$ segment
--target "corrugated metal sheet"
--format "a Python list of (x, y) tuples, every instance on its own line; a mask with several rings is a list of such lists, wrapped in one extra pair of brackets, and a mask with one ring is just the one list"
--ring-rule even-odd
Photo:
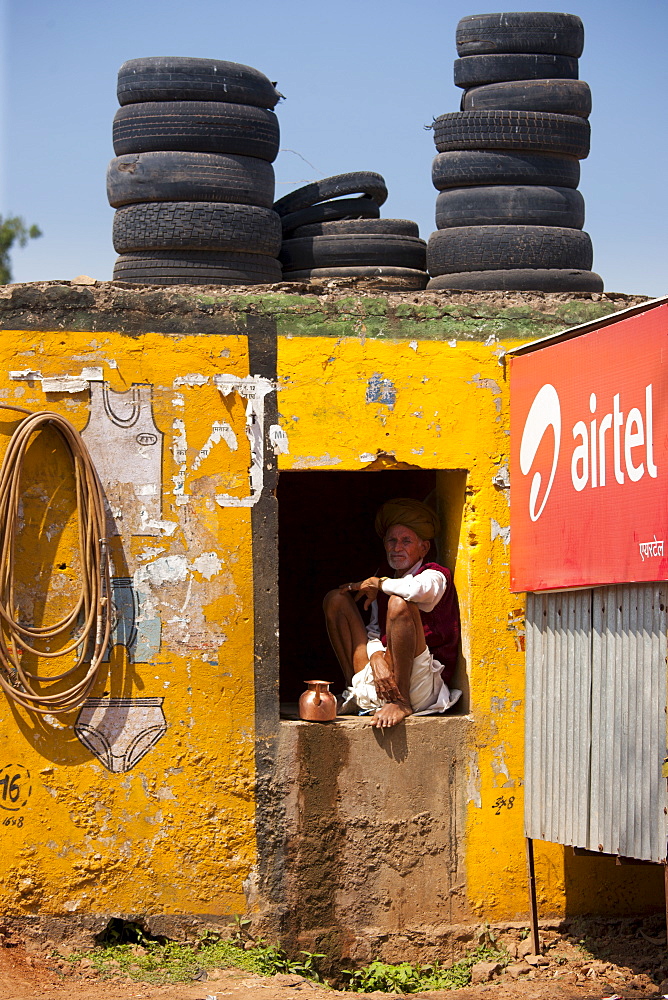
[(527, 835), (538, 839), (580, 845), (586, 836), (586, 820), (589, 790), (591, 659), (591, 591), (579, 591), (568, 593), (527, 595), (526, 626), (526, 720), (525, 807)]
[(661, 779), (661, 766), (666, 750), (666, 625), (665, 590), (662, 584), (614, 586), (567, 593), (527, 595), (526, 630), (526, 705), (525, 826), (528, 837), (647, 860), (662, 861), (666, 853), (665, 815), (665, 779)]

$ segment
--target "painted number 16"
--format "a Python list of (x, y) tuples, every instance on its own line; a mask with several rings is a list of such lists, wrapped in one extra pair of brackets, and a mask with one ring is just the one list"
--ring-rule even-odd
[(0, 768), (0, 809), (15, 812), (23, 808), (27, 803), (32, 791), (29, 769), (20, 764), (10, 764)]
[(0, 786), (2, 789), (2, 799), (4, 803), (9, 799), (12, 803), (16, 803), (20, 796), (20, 781), (21, 775), (17, 773), (12, 776), (10, 781), (10, 774), (5, 774), (0, 781)]

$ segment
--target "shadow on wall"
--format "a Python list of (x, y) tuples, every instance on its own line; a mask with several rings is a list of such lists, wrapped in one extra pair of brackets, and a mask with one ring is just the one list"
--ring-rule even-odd
[[(59, 434), (46, 427), (27, 447), (21, 482), (21, 519), (15, 547), (15, 598), (20, 620), (34, 626), (52, 624), (60, 619), (75, 605), (78, 598), (81, 578), (81, 563), (77, 538), (77, 510), (74, 472), (70, 458)], [(7, 699), (15, 724), (31, 747), (54, 764), (75, 765), (90, 761), (90, 752), (75, 735), (73, 727), (80, 708), (54, 716), (44, 716), (22, 710)], [(132, 692), (134, 667), (128, 661), (126, 648), (117, 645), (111, 652), (107, 675), (99, 678), (91, 694), (97, 696), (126, 697)], [(50, 660), (25, 652), (22, 661), (23, 668), (47, 677), (57, 675), (71, 668), (76, 660), (72, 654)], [(86, 661), (75, 676), (41, 687), (49, 693), (58, 693), (83, 676), (88, 665)], [(113, 551), (114, 564), (117, 574), (127, 575), (128, 571), (121, 544), (116, 544)], [(12, 433), (16, 425), (3, 420), (0, 428), (4, 436)], [(68, 633), (61, 642), (61, 649), (71, 643), (73, 636)], [(134, 672), (134, 684), (140, 691), (144, 684)]]
[[(305, 680), (316, 677), (333, 682), (333, 691), (340, 692), (344, 687), (343, 677), (329, 643), (322, 611), (322, 601), (327, 591), (347, 581), (358, 580), (377, 573), (392, 575), (384, 560), (382, 545), (374, 530), (375, 512), (385, 500), (399, 496), (425, 500), (436, 506), (443, 524), (442, 537), (437, 540), (438, 560), (455, 572), (465, 496), (466, 471), (460, 470), (423, 470), (402, 466), (390, 468), (382, 460), (361, 472), (288, 471), (280, 474), (278, 489), (279, 535), (280, 698), (282, 702), (296, 702), (303, 690)], [(468, 708), (468, 688), (465, 665), (461, 662), (453, 685), (464, 690), (461, 712)]]
[(648, 914), (663, 910), (665, 897), (664, 882), (664, 866), (652, 864), (617, 864), (616, 859), (608, 856), (575, 855), (571, 847), (565, 847), (563, 873), (567, 917), (596, 913), (619, 917), (627, 917), (641, 913)]

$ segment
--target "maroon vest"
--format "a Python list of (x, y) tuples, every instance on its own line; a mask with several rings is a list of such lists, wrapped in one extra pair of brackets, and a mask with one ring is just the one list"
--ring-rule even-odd
[[(457, 595), (450, 570), (434, 562), (428, 562), (421, 565), (412, 575), (417, 576), (426, 569), (438, 570), (445, 576), (447, 583), (445, 594), (432, 611), (428, 612), (420, 611), (427, 646), (435, 658), (443, 665), (442, 678), (448, 684), (452, 679), (457, 663), (460, 634), (460, 615)], [(382, 644), (387, 645), (386, 624), (389, 596), (380, 590), (377, 596), (380, 632)]]

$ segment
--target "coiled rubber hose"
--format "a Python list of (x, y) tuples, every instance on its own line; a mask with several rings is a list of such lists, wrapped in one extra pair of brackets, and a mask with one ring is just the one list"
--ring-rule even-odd
[[(83, 702), (95, 683), (110, 638), (111, 582), (107, 551), (106, 524), (102, 487), (89, 453), (79, 433), (68, 420), (56, 413), (47, 411), (31, 412), (22, 408), (0, 404), (0, 408), (15, 410), (26, 414), (10, 439), (0, 471), (0, 686), (12, 701), (26, 709), (40, 714), (68, 712)], [(53, 625), (29, 626), (18, 622), (14, 593), (15, 544), (18, 525), (22, 469), (26, 451), (32, 436), (47, 426), (54, 429), (62, 439), (71, 457), (75, 474), (81, 581), (79, 596), (71, 610)], [(22, 653), (53, 659), (74, 653), (77, 659), (73, 666), (59, 674), (48, 676), (33, 673), (21, 665)], [(67, 680), (68, 684), (55, 693), (47, 693), (34, 686)], [(59, 645), (64, 642), (66, 646), (54, 652), (38, 648), (32, 644)]]

